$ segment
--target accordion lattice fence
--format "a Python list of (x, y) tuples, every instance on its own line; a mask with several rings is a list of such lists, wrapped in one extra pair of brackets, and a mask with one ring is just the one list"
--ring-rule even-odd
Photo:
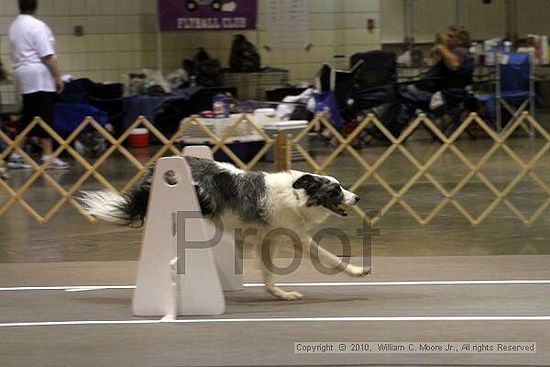
[[(473, 225), (478, 225), (490, 216), (496, 207), (503, 204), (525, 225), (533, 224), (544, 212), (550, 203), (550, 185), (533, 170), (542, 160), (550, 147), (550, 135), (529, 113), (524, 113), (500, 132), (494, 130), (476, 114), (470, 114), (449, 137), (432, 121), (424, 115), (420, 115), (397, 137), (393, 136), (375, 116), (369, 115), (345, 136), (335, 129), (325, 115), (319, 114), (299, 133), (289, 139), (271, 138), (250, 116), (244, 115), (228, 127), (218, 136), (214, 130), (197, 117), (186, 119), (177, 132), (170, 138), (166, 137), (147, 119), (140, 117), (117, 139), (90, 117), (86, 118), (65, 140), (38, 117), (13, 140), (0, 130), (0, 139), (7, 143), (7, 148), (0, 152), (0, 159), (5, 159), (12, 151), (16, 151), (32, 166), (33, 172), (19, 187), (10, 186), (10, 181), (0, 179), (0, 217), (12, 206), (17, 204), (39, 223), (46, 224), (66, 205), (71, 205), (91, 222), (96, 221), (83, 211), (74, 196), (86, 181), (92, 176), (102, 186), (110, 190), (124, 192), (137, 182), (150, 163), (167, 154), (182, 154), (176, 143), (191, 128), (200, 130), (210, 143), (213, 152), (222, 151), (241, 169), (253, 169), (270, 149), (275, 148), (286, 155), (283, 164), (276, 162), (278, 168), (288, 168), (292, 165), (290, 154), (291, 149), (298, 151), (313, 172), (325, 173), (340, 162), (339, 158), (345, 151), (354, 158), (360, 168), (350, 189), (357, 190), (370, 179), (382, 188), (391, 197), (376, 214), (368, 213), (359, 207), (353, 207), (360, 217), (374, 224), (399, 204), (418, 224), (429, 224), (446, 206), (451, 205), (467, 220)], [(59, 144), (49, 162), (40, 165), (18, 146), (35, 126), (40, 126)], [(469, 171), (452, 189), (445, 188), (429, 171), (441, 158), (446, 151), (455, 155)], [(457, 196), (473, 178), (478, 179), (492, 193), (492, 202), (476, 217), (457, 200)], [(527, 175), (540, 187), (541, 196), (537, 208), (529, 217), (522, 213), (509, 199), (509, 195)], [(141, 126), (146, 127), (161, 144), (158, 150), (144, 163), (137, 159), (124, 144), (133, 129)], [(481, 170), (491, 164), (491, 159), (501, 149), (521, 170), (500, 190)], [(408, 203), (405, 196), (422, 177), (429, 181), (441, 199), (429, 213), (423, 216)], [(492, 146), (477, 162), (473, 162), (458, 146), (457, 141), (472, 125), (481, 130), (491, 139)], [(65, 150), (85, 172), (67, 189), (63, 187), (46, 168)], [(416, 172), (404, 185), (397, 190), (379, 173), (391, 156), (398, 153), (403, 155)], [(509, 146), (508, 141), (519, 126), (530, 128), (544, 141), (542, 147), (528, 160), (523, 159)], [(99, 172), (99, 168), (107, 162), (115, 152), (120, 153), (137, 171), (121, 188), (117, 189), (107, 177)], [(229, 145), (239, 128), (245, 126), (265, 143), (253, 158), (246, 163), (230, 149)], [(24, 193), (31, 189), (40, 177), (62, 197), (43, 215), (23, 198)], [(84, 129), (97, 131), (108, 143), (108, 148), (92, 163), (72, 147), (73, 143)], [(381, 132), (390, 143), (381, 155), (374, 161), (368, 161), (354, 145), (353, 141), (373, 127)], [(421, 162), (404, 143), (418, 127), (422, 127), (441, 143), (427, 161)], [(330, 132), (337, 146), (321, 160), (316, 160), (303, 145), (304, 140), (312, 130), (320, 127)]]

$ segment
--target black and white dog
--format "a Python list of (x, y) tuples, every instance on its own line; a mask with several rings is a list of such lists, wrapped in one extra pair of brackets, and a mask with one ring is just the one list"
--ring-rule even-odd
[[(203, 216), (220, 219), (224, 230), (244, 229), (253, 227), (257, 234), (255, 241), (258, 254), (262, 257), (261, 264), (266, 290), (280, 299), (289, 300), (301, 299), (302, 295), (297, 292), (287, 292), (275, 286), (274, 277), (268, 266), (281, 242), (270, 243), (270, 251), (262, 251), (265, 237), (271, 230), (282, 228), (292, 231), (300, 241), (303, 252), (310, 256), (315, 255), (324, 266), (341, 270), (352, 276), (357, 277), (367, 275), (371, 269), (349, 264), (315, 243), (308, 233), (311, 225), (322, 220), (328, 212), (341, 216), (347, 216), (347, 209), (358, 202), (359, 196), (344, 189), (335, 178), (296, 171), (287, 171), (275, 173), (244, 171), (230, 164), (194, 157), (184, 157), (189, 165)], [(87, 212), (100, 219), (123, 225), (142, 225), (146, 214), (154, 167), (152, 165), (138, 184), (126, 194), (122, 195), (109, 191), (83, 192), (79, 199)], [(266, 253), (270, 258), (265, 260)]]

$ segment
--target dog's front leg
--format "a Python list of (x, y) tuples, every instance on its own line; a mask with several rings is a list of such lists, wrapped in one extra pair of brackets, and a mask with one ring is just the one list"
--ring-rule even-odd
[(256, 249), (264, 281), (265, 290), (279, 299), (289, 301), (302, 299), (303, 295), (301, 293), (292, 291), (288, 292), (275, 285), (273, 269), (273, 261), (280, 245), (280, 243), (265, 240), (264, 233), (258, 236), (258, 242)]
[(313, 260), (318, 260), (326, 267), (343, 271), (349, 275), (355, 277), (360, 277), (368, 275), (370, 272), (370, 267), (365, 267), (353, 265), (344, 261), (329, 251), (317, 244), (307, 233), (302, 236), (302, 244), (304, 252)]

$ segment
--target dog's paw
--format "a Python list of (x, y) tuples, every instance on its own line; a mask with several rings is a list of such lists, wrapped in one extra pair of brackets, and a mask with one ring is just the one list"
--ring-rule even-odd
[(303, 298), (303, 296), (301, 293), (293, 291), (289, 292), (287, 292), (278, 287), (277, 287), (271, 286), (273, 287), (266, 287), (266, 290), (274, 296), (278, 298), (279, 299), (289, 301), (299, 300)]
[(369, 274), (370, 274), (371, 270), (370, 267), (362, 267), (349, 264), (348, 264), (346, 268), (346, 274), (347, 272), (350, 276), (357, 277), (363, 277)]
[(294, 291), (290, 291), (292, 292), (282, 292), (281, 294), (277, 295), (278, 298), (282, 300), (289, 301), (299, 300), (303, 298), (303, 296), (301, 293)]

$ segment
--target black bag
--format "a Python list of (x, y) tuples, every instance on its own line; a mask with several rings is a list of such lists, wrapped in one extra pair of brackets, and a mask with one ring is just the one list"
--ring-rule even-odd
[(229, 63), (231, 72), (255, 72), (260, 70), (260, 56), (255, 46), (247, 40), (245, 36), (241, 34), (237, 34), (234, 38), (231, 49)]
[[(203, 48), (199, 48), (192, 61), (186, 60), (183, 62), (186, 70), (190, 76), (193, 75), (196, 77), (196, 81), (198, 85), (207, 86), (217, 86), (223, 84), (223, 70), (219, 60), (211, 58), (207, 51)], [(188, 68), (192, 68), (191, 72), (189, 72)]]

